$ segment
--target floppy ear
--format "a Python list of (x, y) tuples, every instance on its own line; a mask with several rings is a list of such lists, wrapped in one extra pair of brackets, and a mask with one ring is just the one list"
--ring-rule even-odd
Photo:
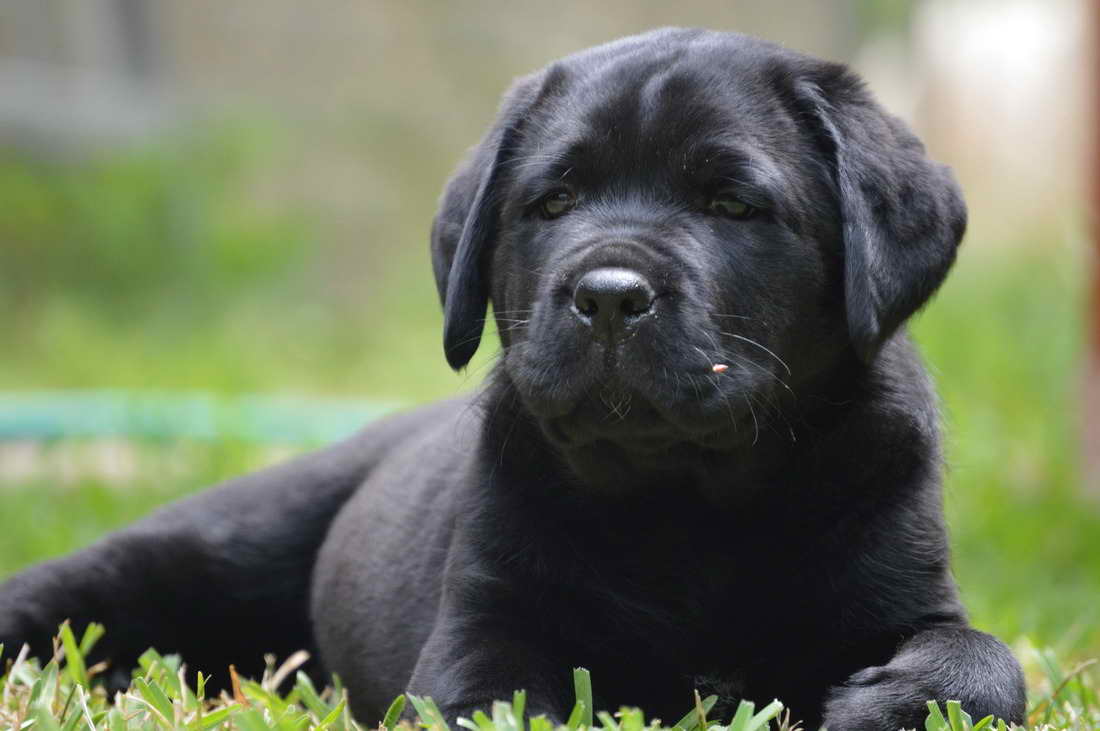
[(444, 351), (448, 362), (455, 371), (464, 367), (476, 351), (480, 342), (489, 296), (486, 260), (496, 238), (501, 199), (500, 180), (514, 151), (525, 111), (530, 105), (531, 92), (537, 81), (536, 75), (519, 80), (505, 96), (496, 122), (481, 141), (469, 154), (446, 186), (432, 227), (431, 244), (433, 270), (444, 311)]
[(840, 64), (827, 64), (802, 91), (810, 100), (829, 154), (839, 198), (843, 237), (846, 314), (852, 346), (865, 361), (870, 361), (893, 332), (928, 299), (940, 285), (952, 263), (966, 226), (966, 207), (950, 169), (927, 158), (923, 145), (901, 121), (880, 109), (860, 79)]

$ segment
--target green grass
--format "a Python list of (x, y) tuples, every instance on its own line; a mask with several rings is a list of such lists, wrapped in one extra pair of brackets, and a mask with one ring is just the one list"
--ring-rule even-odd
[[(207, 698), (206, 685), (211, 676), (190, 672), (178, 656), (163, 656), (151, 649), (141, 656), (128, 688), (110, 697), (94, 679), (103, 667), (88, 666), (85, 658), (105, 630), (93, 623), (78, 640), (67, 624), (61, 625), (54, 655), (44, 664), (21, 653), (7, 659), (0, 674), (0, 727), (57, 731), (76, 729), (188, 729), (194, 731), (217, 729), (300, 731), (308, 729), (356, 730), (364, 728), (349, 715), (347, 695), (336, 676), (331, 686), (318, 691), (308, 677), (296, 670), (308, 657), (300, 652), (276, 666), (276, 659), (268, 656), (267, 669), (260, 679), (239, 678), (231, 667), (232, 692)], [(700, 698), (671, 727), (654, 718), (647, 722), (643, 710), (623, 707), (615, 713), (594, 707), (591, 677), (586, 669), (574, 669), (575, 705), (565, 724), (556, 727), (543, 716), (526, 717), (526, 695), (522, 689), (492, 704), (490, 712), (476, 711), (472, 719), (460, 718), (457, 725), (470, 731), (637, 731), (665, 729), (672, 731), (794, 731), (800, 727), (778, 699), (757, 710), (753, 702), (741, 701), (731, 720), (708, 717), (718, 697)], [(1100, 723), (1100, 701), (1093, 676), (1082, 667), (1067, 672), (1043, 656), (1045, 676), (1029, 710), (1028, 727), (1047, 731), (1091, 729)], [(452, 731), (432, 698), (409, 695), (396, 697), (379, 728), (388, 731), (413, 731), (414, 725), (400, 719), (407, 706), (415, 710), (418, 726), (436, 731)], [(1004, 731), (1012, 726), (991, 716), (973, 720), (955, 700), (941, 705), (930, 700), (926, 731)], [(285, 690), (288, 679), (294, 679), (291, 689)], [(6, 660), (0, 645), (0, 662)]]
[[(147, 444), (138, 449), (137, 478), (123, 486), (106, 480), (81, 477), (80, 453), (70, 445), (59, 443), (44, 447), (43, 461), (60, 460), (61, 464), (51, 478), (42, 476), (18, 483), (0, 483), (0, 507), (4, 528), (0, 532), (0, 578), (30, 563), (59, 555), (89, 544), (106, 533), (141, 517), (160, 505), (227, 478), (258, 468), (270, 457), (253, 445), (242, 443), (197, 443), (166, 445)], [(72, 467), (79, 476), (72, 482), (65, 482), (63, 472)]]

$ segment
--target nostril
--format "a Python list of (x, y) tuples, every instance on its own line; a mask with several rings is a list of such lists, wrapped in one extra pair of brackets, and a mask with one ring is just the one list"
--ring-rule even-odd
[(575, 312), (585, 323), (608, 333), (621, 330), (633, 324), (635, 320), (651, 311), (655, 297), (652, 287), (642, 275), (632, 270), (617, 268), (600, 268), (586, 272), (577, 283), (573, 295), (573, 307)]
[(620, 309), (624, 316), (636, 316), (648, 312), (652, 305), (652, 299), (641, 291), (634, 291), (621, 302)]

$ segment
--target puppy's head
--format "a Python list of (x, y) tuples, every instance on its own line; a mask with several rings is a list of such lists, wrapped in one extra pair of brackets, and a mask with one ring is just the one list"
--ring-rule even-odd
[(822, 62), (740, 35), (688, 30), (662, 30), (585, 51), (520, 80), (506, 96), (497, 121), (447, 186), (432, 232), (433, 265), (445, 311), (444, 349), (451, 366), (461, 369), (478, 347), (487, 305), (492, 301), (503, 348), (503, 370), (550, 438), (565, 450), (609, 444), (638, 454), (663, 452), (679, 442), (721, 447), (755, 439), (762, 422), (781, 408), (783, 396), (826, 377), (842, 363), (872, 362), (883, 345), (943, 280), (965, 228), (965, 206), (948, 170), (926, 158), (922, 145), (901, 122), (881, 111), (858, 79), (840, 65)]

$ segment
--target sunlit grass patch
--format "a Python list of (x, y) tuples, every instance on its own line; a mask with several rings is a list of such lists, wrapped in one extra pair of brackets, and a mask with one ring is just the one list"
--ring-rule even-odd
[[(60, 628), (53, 656), (43, 665), (23, 650), (14, 656), (0, 645), (0, 727), (16, 729), (119, 731), (126, 729), (239, 729), (243, 731), (308, 731), (312, 729), (355, 731), (365, 728), (350, 715), (347, 694), (335, 675), (332, 684), (320, 691), (299, 668), (308, 657), (300, 651), (279, 665), (270, 655), (261, 679), (240, 678), (230, 666), (231, 689), (214, 696), (206, 691), (210, 675), (189, 670), (178, 656), (163, 655), (151, 649), (142, 655), (127, 688), (109, 696), (95, 678), (106, 670), (105, 665), (88, 666), (86, 658), (105, 630), (93, 623), (78, 640), (66, 622)], [(797, 731), (801, 728), (779, 699), (760, 707), (742, 700), (729, 721), (710, 717), (718, 697), (701, 698), (696, 692), (694, 705), (671, 727), (646, 718), (643, 709), (622, 708), (615, 712), (596, 708), (588, 670), (574, 669), (575, 704), (565, 723), (555, 727), (547, 718), (526, 716), (526, 694), (521, 690), (456, 724), (467, 731)], [(1035, 675), (1027, 728), (1043, 731), (1082, 730), (1100, 728), (1100, 704), (1093, 664), (1086, 663), (1070, 668), (1063, 667), (1048, 649), (1027, 654), (1029, 674)], [(432, 699), (409, 694), (394, 701), (379, 728), (388, 731), (414, 731), (415, 725), (403, 719), (409, 704), (418, 716), (416, 725), (435, 731), (453, 731)], [(992, 717), (973, 719), (956, 701), (941, 704), (930, 702), (925, 731), (1002, 731), (1015, 727)]]

